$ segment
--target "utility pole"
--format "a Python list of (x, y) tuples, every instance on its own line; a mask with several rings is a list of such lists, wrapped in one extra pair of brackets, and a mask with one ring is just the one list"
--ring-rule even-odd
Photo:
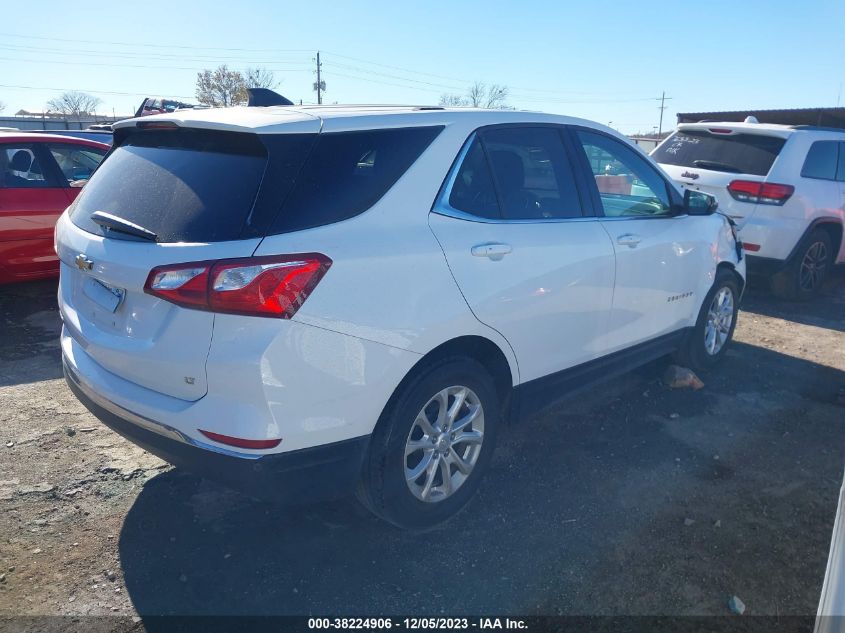
[(321, 93), (324, 88), (321, 78), (321, 68), (320, 53), (321, 52), (317, 51), (316, 60), (316, 72), (317, 80), (315, 84), (315, 88), (317, 93), (317, 100), (318, 104), (322, 104), (322, 97)]
[(661, 103), (660, 108), (659, 106), (660, 114), (658, 133), (658, 138), (662, 133), (662, 129), (663, 113), (666, 108), (665, 103), (666, 100), (671, 100), (671, 97), (667, 98), (665, 95), (665, 91), (663, 91), (660, 99)]

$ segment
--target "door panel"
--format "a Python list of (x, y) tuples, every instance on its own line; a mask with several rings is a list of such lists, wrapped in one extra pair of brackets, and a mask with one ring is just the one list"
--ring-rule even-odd
[(656, 219), (603, 219), (602, 223), (613, 241), (616, 255), (616, 279), (613, 310), (605, 343), (613, 351), (674, 331), (685, 326), (700, 304), (701, 298), (697, 296), (697, 284), (703, 270), (707, 270), (710, 253), (707, 243), (701, 238), (707, 231), (696, 231), (695, 225), (701, 218), (689, 216)]
[(597, 219), (584, 217), (581, 209), (584, 205), (558, 127), (510, 126), (485, 129), (468, 142), (428, 222), (442, 247), (455, 279), (476, 318), (505, 336), (516, 355), (522, 381), (531, 381), (595, 358), (605, 353), (602, 342), (612, 306), (614, 274), (614, 253), (608, 235)]
[(704, 218), (676, 215), (677, 203), (671, 188), (659, 172), (648, 160), (622, 141), (594, 130), (576, 129), (572, 136), (576, 146), (581, 148), (582, 164), (591, 176), (589, 183), (595, 203), (603, 215), (601, 222), (610, 237), (616, 256), (616, 276), (612, 315), (604, 343), (610, 351), (618, 350), (684, 327), (696, 313), (700, 302), (697, 285), (702, 270), (707, 270), (711, 247), (705, 238), (707, 230), (696, 230)]
[[(483, 223), (431, 213), (430, 224), (443, 249), (452, 272), (471, 309), (479, 320), (500, 332), (512, 346), (518, 362), (522, 381), (535, 379), (595, 358), (605, 353), (603, 339), (612, 306), (614, 268), (613, 249), (607, 234), (596, 220), (547, 223)], [(499, 257), (473, 255), (472, 249), (481, 245), (511, 251)]]

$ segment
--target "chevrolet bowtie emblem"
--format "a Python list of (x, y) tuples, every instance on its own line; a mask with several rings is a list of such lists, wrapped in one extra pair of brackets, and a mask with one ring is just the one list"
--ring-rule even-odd
[(75, 263), (79, 270), (91, 270), (93, 266), (94, 262), (86, 257), (84, 254), (80, 253), (75, 258)]

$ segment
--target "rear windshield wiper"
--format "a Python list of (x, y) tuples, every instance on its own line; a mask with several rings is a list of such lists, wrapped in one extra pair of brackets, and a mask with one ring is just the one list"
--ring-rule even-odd
[(732, 165), (715, 161), (703, 160), (694, 160), (693, 165), (701, 168), (734, 173), (741, 173), (741, 170)]
[(90, 217), (93, 222), (109, 230), (153, 241), (157, 241), (157, 234), (147, 229), (122, 218), (113, 215), (102, 211), (95, 211)]

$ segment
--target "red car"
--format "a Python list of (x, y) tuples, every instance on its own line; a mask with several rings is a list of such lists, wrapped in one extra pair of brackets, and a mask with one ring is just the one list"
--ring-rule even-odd
[(62, 212), (76, 197), (85, 183), (110, 149), (108, 145), (83, 139), (47, 134), (0, 132), (0, 284), (58, 276), (59, 264), (53, 245), (53, 234), (55, 223)]

